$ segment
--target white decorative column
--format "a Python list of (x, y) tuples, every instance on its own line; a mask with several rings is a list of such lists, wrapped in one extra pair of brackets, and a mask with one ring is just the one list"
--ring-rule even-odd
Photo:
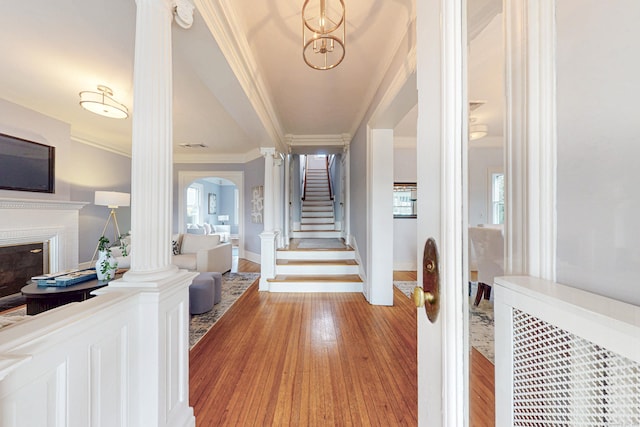
[(261, 234), (261, 274), (259, 286), (259, 290), (264, 291), (269, 291), (269, 286), (267, 279), (275, 278), (275, 254), (276, 250), (275, 243), (276, 234), (274, 231), (274, 163), (275, 148), (260, 148), (265, 160), (264, 197), (263, 206), (264, 210), (263, 217), (264, 230)]
[(283, 161), (279, 154), (278, 154), (274, 161), (274, 224), (274, 231), (276, 235), (276, 245), (278, 249), (284, 247), (283, 232), (283, 194), (282, 187)]
[(132, 367), (131, 389), (128, 393), (131, 416), (128, 425), (145, 426), (196, 426), (193, 410), (189, 405), (189, 387), (188, 380), (189, 312), (188, 287), (196, 273), (180, 270), (170, 264), (171, 244), (172, 184), (172, 51), (171, 34), (174, 9), (179, 23), (184, 29), (189, 27), (194, 7), (187, 0), (136, 0), (136, 27), (134, 69), (134, 98), (132, 142), (132, 195), (131, 199), (132, 235), (131, 269), (119, 280), (111, 282), (101, 293), (117, 292), (119, 288), (137, 289), (140, 293), (137, 316), (144, 320), (132, 334), (130, 355)]
[(284, 246), (288, 248), (290, 240), (289, 234), (290, 228), (291, 206), (291, 154), (289, 153), (285, 155), (284, 178), (285, 183), (284, 194), (284, 230), (283, 234)]
[(344, 202), (343, 209), (343, 236), (346, 244), (351, 244), (350, 221), (350, 147), (348, 142), (346, 142), (343, 149), (343, 165), (342, 172), (344, 175), (344, 185), (342, 198)]

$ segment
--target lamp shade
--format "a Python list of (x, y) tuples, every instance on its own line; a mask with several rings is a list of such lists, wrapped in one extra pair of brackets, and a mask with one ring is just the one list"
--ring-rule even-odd
[(107, 206), (111, 208), (117, 208), (123, 206), (130, 206), (130, 194), (128, 193), (108, 191), (96, 191), (95, 194), (94, 204), (96, 205)]
[(220, 215), (216, 218), (218, 218), (218, 221), (228, 221), (229, 219), (229, 215)]

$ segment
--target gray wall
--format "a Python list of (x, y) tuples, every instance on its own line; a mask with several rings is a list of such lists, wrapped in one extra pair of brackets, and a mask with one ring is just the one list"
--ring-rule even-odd
[[(108, 207), (93, 205), (95, 191), (100, 190), (130, 192), (130, 158), (76, 142), (71, 140), (70, 128), (68, 124), (4, 100), (0, 99), (0, 132), (56, 147), (56, 163), (55, 167), (56, 185), (54, 194), (1, 190), (0, 197), (27, 199), (44, 199), (82, 201), (90, 203), (79, 211), (79, 263), (90, 260), (109, 214)], [(122, 234), (130, 229), (130, 208), (118, 208), (117, 217)], [(114, 229), (111, 225), (105, 233), (112, 239)]]
[(640, 246), (639, 242), (640, 232), (640, 169), (637, 165), (640, 158), (640, 142), (638, 138), (638, 101), (640, 97), (640, 26), (640, 3), (636, 0), (616, 0), (614, 4), (597, 0), (565, 0), (557, 3), (557, 112), (558, 116), (557, 203), (557, 281), (640, 306)]
[[(173, 212), (173, 229), (175, 233), (179, 229), (178, 222), (178, 194), (179, 188), (178, 175), (180, 171), (244, 171), (244, 211), (239, 219), (240, 221), (244, 221), (245, 250), (258, 254), (260, 254), (260, 239), (259, 235), (263, 230), (263, 224), (253, 224), (250, 219), (251, 205), (251, 189), (258, 185), (264, 185), (264, 158), (260, 157), (245, 164), (235, 163), (230, 164), (222, 163), (192, 164), (194, 163), (176, 163), (173, 170), (174, 184), (173, 191), (174, 195)], [(233, 193), (229, 196), (226, 192), (225, 186), (222, 186), (222, 200), (218, 199), (218, 206), (221, 207), (221, 202), (226, 203), (227, 198), (231, 196), (231, 206), (233, 206)]]
[[(367, 248), (367, 218), (366, 214), (367, 210), (366, 200), (367, 186), (366, 178), (367, 140), (367, 125), (375, 109), (390, 86), (397, 73), (403, 65), (411, 48), (415, 43), (415, 23), (414, 21), (401, 42), (379, 87), (363, 119), (354, 135), (350, 145), (350, 219), (351, 233), (355, 238), (363, 265), (366, 272)], [(389, 126), (393, 129), (397, 122)]]
[(244, 214), (245, 220), (245, 250), (257, 254), (261, 254), (261, 247), (260, 235), (265, 225), (251, 222), (251, 196), (253, 187), (264, 185), (265, 163), (264, 158), (259, 158), (245, 164), (245, 178), (244, 182), (245, 188)]
[[(105, 206), (93, 205), (95, 190), (124, 192), (131, 193), (131, 158), (113, 153), (81, 143), (71, 141), (71, 149), (68, 155), (74, 165), (73, 170), (78, 178), (72, 181), (70, 188), (71, 200), (90, 202), (80, 211), (79, 220), (79, 263), (90, 261), (100, 236), (109, 216), (110, 209)], [(131, 230), (131, 207), (119, 207), (116, 211), (116, 215), (120, 232), (124, 234)], [(112, 220), (105, 232), (105, 236), (113, 242), (115, 233), (115, 227)]]
[(489, 175), (490, 171), (495, 170), (504, 171), (503, 148), (495, 148), (472, 147), (468, 151), (468, 188), (469, 206), (468, 211), (469, 225), (485, 224), (490, 222), (490, 212), (489, 199), (491, 190), (489, 182)]
[[(394, 270), (415, 270), (417, 265), (417, 218), (394, 218), (393, 222), (394, 232), (393, 250)], [(394, 148), (394, 182), (417, 182), (417, 175), (416, 147), (404, 148)]]

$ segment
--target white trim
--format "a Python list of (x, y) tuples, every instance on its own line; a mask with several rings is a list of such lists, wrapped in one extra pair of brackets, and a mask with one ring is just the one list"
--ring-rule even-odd
[(209, 30), (216, 40), (228, 63), (264, 127), (272, 142), (279, 150), (284, 151), (282, 126), (279, 121), (275, 108), (271, 102), (271, 97), (264, 82), (250, 47), (234, 10), (233, 2), (228, 0), (221, 0), (217, 2), (201, 0), (195, 0), (195, 4)]
[(417, 265), (415, 261), (411, 262), (412, 261), (405, 262), (394, 262), (393, 269), (399, 271), (417, 271)]
[(556, 273), (556, 199), (557, 129), (555, 47), (556, 35), (555, 22), (555, 1), (544, 1), (528, 2), (529, 18), (527, 22), (528, 58), (528, 161), (529, 165), (528, 188), (528, 215), (529, 223), (527, 240), (529, 245), (528, 273), (533, 276), (555, 281)]
[(505, 274), (527, 274), (555, 281), (556, 269), (556, 159), (557, 155), (555, 49), (555, 1), (532, 2), (527, 0), (516, 0), (505, 4), (505, 32), (506, 50), (505, 54), (507, 103), (506, 108), (505, 181)]
[(210, 177), (215, 177), (227, 179), (235, 184), (239, 194), (239, 210), (238, 214), (241, 219), (238, 224), (239, 245), (239, 256), (242, 256), (244, 245), (244, 202), (244, 171), (178, 171), (178, 227), (177, 232), (182, 233), (186, 232), (185, 228), (186, 212), (186, 189), (194, 180)]
[(205, 163), (209, 164), (213, 163), (222, 164), (244, 164), (259, 158), (263, 156), (259, 148), (255, 148), (243, 154), (232, 154), (224, 155), (199, 152), (181, 153), (174, 153), (174, 163), (184, 163), (201, 164)]
[(253, 252), (248, 251), (244, 251), (244, 258), (252, 262), (259, 264), (261, 263), (261, 255)]
[(0, 198), (0, 209), (40, 209), (63, 210), (76, 210), (78, 211), (90, 203), (88, 202), (71, 201), (57, 200), (29, 199)]
[(71, 140), (79, 143), (97, 148), (105, 151), (124, 156), (130, 158), (132, 157), (131, 149), (130, 145), (128, 150), (123, 150), (113, 146), (108, 146), (101, 143), (89, 140), (72, 134), (70, 138)]
[[(420, 166), (417, 176), (419, 217), (417, 237), (420, 250), (417, 262), (421, 265), (421, 249), (428, 237), (435, 237), (439, 248), (441, 289), (440, 312), (434, 323), (427, 321), (424, 308), (417, 311), (418, 333), (418, 426), (467, 426), (468, 416), (468, 363), (467, 322), (468, 298), (463, 290), (466, 272), (462, 262), (466, 257), (465, 231), (467, 223), (466, 179), (467, 121), (468, 113), (466, 75), (466, 0), (426, 0), (417, 3), (418, 10), (416, 39), (425, 42), (417, 44), (418, 132), (417, 156)], [(418, 283), (422, 281), (422, 270), (418, 268)]]
[(527, 19), (526, 0), (505, 1), (503, 14), (505, 46), (505, 94), (506, 98), (505, 113), (505, 219), (505, 274), (523, 274), (528, 270), (527, 261), (527, 174), (527, 117), (526, 106), (527, 98), (526, 83), (527, 45), (523, 27)]

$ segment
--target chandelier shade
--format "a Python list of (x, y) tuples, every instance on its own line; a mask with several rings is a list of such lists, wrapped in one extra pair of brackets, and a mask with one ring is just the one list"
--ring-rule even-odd
[(346, 31), (345, 8), (343, 0), (305, 0), (302, 9), (303, 55), (304, 62), (313, 69), (322, 70), (332, 69), (341, 63), (345, 55)]
[(79, 93), (80, 99), (80, 105), (85, 109), (96, 114), (111, 118), (123, 119), (128, 117), (128, 110), (126, 106), (116, 101), (112, 98), (113, 93), (111, 89), (100, 84), (97, 88), (98, 92), (92, 91), (82, 91)]

